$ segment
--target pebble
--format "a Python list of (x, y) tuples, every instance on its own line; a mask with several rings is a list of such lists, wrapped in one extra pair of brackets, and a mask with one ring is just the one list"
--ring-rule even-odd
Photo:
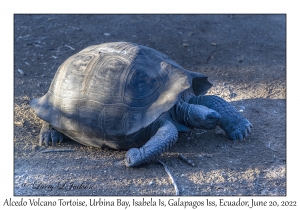
[(20, 69), (18, 69), (18, 72), (22, 75), (24, 75), (24, 71)]

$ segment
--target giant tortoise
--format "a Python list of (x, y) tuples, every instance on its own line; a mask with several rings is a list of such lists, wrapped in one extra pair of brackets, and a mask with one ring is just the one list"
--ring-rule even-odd
[(188, 132), (191, 128), (212, 129), (219, 125), (232, 140), (241, 140), (249, 134), (252, 124), (246, 119), (227, 102), (219, 97), (205, 94), (212, 85), (203, 74), (186, 70), (164, 54), (148, 47), (128, 42), (113, 42), (88, 47), (67, 59), (58, 69), (47, 93), (42, 97), (33, 99), (30, 104), (37, 116), (44, 121), (39, 138), (40, 146), (44, 141), (47, 147), (50, 141), (54, 145), (66, 136), (82, 144), (101, 148), (106, 147), (123, 150), (128, 150), (125, 157), (125, 166), (135, 166), (155, 160), (164, 152), (172, 147), (177, 140), (178, 132)]

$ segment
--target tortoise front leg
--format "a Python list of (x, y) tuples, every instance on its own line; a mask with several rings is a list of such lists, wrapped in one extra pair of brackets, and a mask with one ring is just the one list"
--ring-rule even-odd
[(45, 145), (48, 146), (50, 141), (52, 141), (52, 146), (54, 146), (58, 143), (57, 142), (61, 143), (63, 139), (63, 134), (55, 130), (49, 123), (44, 121), (42, 127), (40, 131), (39, 138), (39, 144), (41, 147), (44, 141), (45, 143)]
[(206, 95), (202, 96), (196, 96), (192, 97), (189, 101), (190, 104), (196, 104), (200, 105), (205, 106), (216, 111), (221, 115), (221, 119), (219, 123), (219, 125), (226, 133), (229, 137), (230, 139), (234, 140), (238, 139), (241, 140), (247, 136), (250, 132), (252, 127), (252, 124), (237, 111), (236, 109), (223, 99), (217, 96), (209, 95)]
[(128, 167), (138, 166), (139, 165), (150, 162), (156, 159), (163, 153), (172, 147), (176, 143), (178, 135), (178, 132), (176, 128), (170, 121), (163, 119), (159, 119), (153, 123), (146, 129), (140, 132), (147, 132), (145, 133), (141, 133), (139, 137), (147, 136), (150, 134), (154, 135), (150, 139), (145, 145), (140, 148), (132, 148), (128, 150), (125, 156), (125, 165)]

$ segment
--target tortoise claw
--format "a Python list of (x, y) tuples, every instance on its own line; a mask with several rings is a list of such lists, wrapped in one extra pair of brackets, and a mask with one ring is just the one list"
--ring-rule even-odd
[(51, 139), (51, 135), (47, 133), (50, 133), (48, 132), (43, 134), (45, 141), (45, 145), (48, 146), (49, 146), (49, 143)]
[(52, 146), (56, 146), (58, 141), (58, 132), (55, 132), (54, 130), (52, 131), (51, 132)]
[(59, 143), (61, 143), (62, 142), (64, 137), (63, 136), (60, 132), (59, 135)]
[[(239, 122), (241, 123), (239, 123), (235, 126), (236, 130), (233, 132), (235, 133), (237, 138), (232, 138), (232, 140), (236, 140), (237, 139), (242, 140), (248, 136), (251, 132), (251, 128), (253, 127), (251, 123), (246, 119), (244, 117), (244, 119)], [(228, 135), (231, 136), (233, 135)]]
[(44, 139), (42, 134), (40, 134), (39, 137), (39, 146), (42, 146), (43, 142)]
[(251, 127), (253, 127), (249, 121), (247, 119), (243, 118), (240, 122), (229, 127), (225, 127), (225, 129), (224, 129), (228, 135), (230, 139), (235, 141), (236, 140), (242, 140), (248, 136), (250, 136), (249, 135), (251, 131)]
[(248, 135), (249, 134), (248, 129), (244, 131), (243, 136), (246, 138)]

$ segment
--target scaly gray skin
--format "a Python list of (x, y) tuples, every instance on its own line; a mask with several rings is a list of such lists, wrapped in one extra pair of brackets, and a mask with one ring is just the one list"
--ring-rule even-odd
[(221, 117), (217, 112), (204, 106), (198, 105), (189, 104), (183, 101), (184, 100), (179, 100), (169, 111), (169, 119), (165, 119), (167, 115), (164, 115), (158, 119), (154, 124), (153, 122), (145, 132), (150, 132), (150, 136), (152, 136), (148, 142), (144, 146), (140, 148), (133, 148), (129, 150), (126, 154), (125, 158), (125, 162), (126, 166), (131, 167), (140, 165), (144, 163), (150, 162), (156, 159), (163, 153), (171, 148), (177, 141), (178, 131), (184, 131), (183, 126), (186, 126), (190, 128), (197, 128), (212, 129), (216, 127)]
[[(163, 153), (172, 147), (176, 143), (178, 135), (178, 132), (175, 126), (171, 122), (167, 120), (162, 118), (158, 118), (155, 122), (150, 125), (145, 131), (147, 136), (152, 136), (146, 144), (140, 148), (132, 148), (126, 153), (125, 158), (125, 166), (130, 167), (137, 166), (145, 163), (150, 162), (156, 159)], [(141, 135), (145, 135), (145, 133), (141, 133)]]
[[(178, 131), (182, 132), (187, 132), (191, 128), (213, 129), (218, 125), (226, 132), (230, 139), (234, 140), (238, 139), (241, 140), (249, 134), (252, 126), (250, 122), (237, 112), (231, 105), (221, 98), (216, 96), (193, 96), (189, 98), (188, 103), (181, 99), (169, 110), (169, 112), (163, 115), (141, 132), (134, 138), (150, 138), (146, 144), (140, 148), (132, 148), (127, 151), (125, 158), (125, 162), (126, 166), (131, 167), (137, 166), (146, 163), (150, 162), (156, 159), (163, 153), (172, 147), (177, 142)], [(47, 146), (49, 142), (52, 138), (52, 145), (62, 141), (63, 135), (52, 128), (49, 124), (45, 122), (40, 134), (40, 146), (44, 141)]]
[(233, 107), (223, 99), (219, 97), (211, 95), (205, 95), (203, 96), (194, 96), (190, 98), (189, 103), (192, 104), (202, 105), (207, 107), (216, 111), (222, 116), (220, 122), (219, 120), (218, 124), (226, 133), (229, 137), (230, 139), (235, 140), (241, 140), (249, 135), (252, 127), (253, 127), (251, 123), (245, 118)]

